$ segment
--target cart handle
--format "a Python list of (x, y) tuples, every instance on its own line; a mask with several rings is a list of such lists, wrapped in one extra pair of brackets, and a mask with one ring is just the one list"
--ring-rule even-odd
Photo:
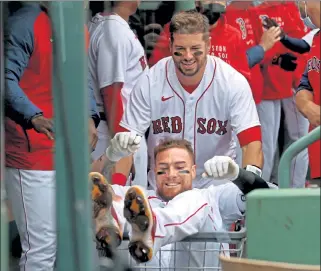
[(289, 146), (283, 154), (280, 160), (278, 171), (278, 177), (279, 187), (282, 188), (290, 188), (291, 178), (290, 172), (291, 164), (292, 161), (295, 156), (303, 150), (309, 145), (315, 142), (320, 139), (320, 126), (319, 126), (306, 135), (299, 139)]

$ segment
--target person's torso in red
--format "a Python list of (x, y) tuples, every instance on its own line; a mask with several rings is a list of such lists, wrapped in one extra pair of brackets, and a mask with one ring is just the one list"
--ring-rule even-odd
[[(251, 12), (254, 11), (255, 7), (252, 7), (248, 9), (238, 8), (235, 5), (234, 7), (233, 2), (228, 6), (227, 5), (226, 14), (225, 13), (227, 25), (228, 24), (240, 30), (242, 40), (246, 49), (247, 50), (252, 47), (256, 45), (255, 26), (258, 26), (257, 20), (254, 15), (251, 18)], [(253, 94), (254, 99), (256, 103), (260, 102), (262, 98), (263, 82), (263, 77), (259, 65), (255, 65), (254, 67), (250, 69), (251, 75), (250, 84)]]
[[(314, 104), (321, 105), (320, 89), (320, 36), (320, 32), (315, 35), (313, 42), (312, 47), (308, 55), (307, 67), (308, 69), (308, 78), (313, 91)], [(320, 167), (320, 161), (321, 163), (320, 155), (320, 151), (321, 145), (319, 139), (318, 141), (312, 144), (308, 147), (309, 153), (309, 158), (311, 173), (311, 178), (321, 178)], [(309, 130), (312, 130), (311, 126)]]
[[(286, 71), (282, 69), (277, 65), (273, 65), (272, 61), (282, 54), (291, 53), (298, 57), (298, 62), (300, 62), (300, 57), (304, 57), (290, 51), (279, 42), (277, 42), (272, 49), (266, 52), (264, 59), (261, 64), (261, 69), (264, 79), (263, 100), (274, 100), (288, 98), (292, 96), (293, 94), (292, 90), (295, 73), (302, 73), (301, 66), (294, 72)], [(252, 14), (261, 20), (260, 24), (257, 27), (257, 42), (259, 42), (263, 33), (262, 20), (266, 17), (274, 19), (289, 37), (302, 38), (305, 34), (305, 28), (301, 19), (300, 18), (298, 9), (294, 3), (289, 2), (285, 3), (271, 2), (265, 2), (257, 7)]]
[(210, 54), (218, 57), (224, 61), (229, 64), (244, 76), (249, 82), (251, 77), (251, 73), (248, 64), (246, 53), (246, 48), (244, 43), (242, 40), (239, 30), (232, 26), (227, 23), (225, 16), (222, 15), (220, 19), (217, 22), (216, 26), (212, 28), (210, 32), (211, 40)]
[[(45, 12), (41, 11), (36, 16), (33, 27), (33, 34), (34, 46), (32, 54), (20, 80), (19, 84), (31, 102), (42, 110), (44, 117), (51, 119), (53, 115), (52, 82), (52, 44), (51, 27), (49, 17)], [(49, 140), (44, 134), (38, 133), (33, 129), (24, 130), (21, 126), (9, 118), (5, 118), (5, 132), (6, 138), (5, 142), (6, 154), (6, 166), (16, 168), (31, 170), (53, 170), (53, 141)], [(35, 15), (33, 12), (31, 15)]]

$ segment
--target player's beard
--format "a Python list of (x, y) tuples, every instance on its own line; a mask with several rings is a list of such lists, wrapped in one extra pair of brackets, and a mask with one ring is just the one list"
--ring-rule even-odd
[[(193, 188), (184, 187), (186, 186), (182, 186), (178, 189), (177, 189), (170, 191), (166, 191), (164, 194), (164, 191), (159, 189), (157, 191), (158, 196), (163, 200), (166, 202), (170, 201), (171, 200), (178, 195), (186, 191), (188, 191), (192, 189)], [(167, 192), (169, 193), (166, 193)]]
[[(178, 61), (174, 59), (174, 62), (177, 68), (180, 72), (182, 74), (187, 77), (191, 77), (196, 75), (206, 63), (206, 54), (205, 56), (204, 54), (202, 59), (198, 58), (199, 59), (195, 58), (193, 60), (187, 61), (186, 60), (180, 61), (180, 60)], [(189, 62), (193, 62), (195, 66), (195, 68), (193, 69), (188, 69), (184, 68), (184, 64), (182, 63), (187, 63)]]

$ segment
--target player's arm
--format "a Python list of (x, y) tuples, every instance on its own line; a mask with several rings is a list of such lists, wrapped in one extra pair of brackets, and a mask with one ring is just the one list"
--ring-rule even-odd
[[(121, 94), (121, 91), (123, 84), (117, 82), (101, 89), (101, 93), (103, 101), (105, 115), (108, 126), (111, 136), (112, 136), (119, 132), (123, 132), (127, 130), (120, 126), (120, 122), (123, 115), (123, 106)], [(128, 156), (121, 159), (116, 163), (115, 163), (114, 167), (112, 171), (112, 183), (115, 184), (125, 185), (128, 176), (129, 176), (133, 162), (133, 156)]]
[(308, 66), (307, 66), (305, 71), (302, 76), (300, 83), (296, 91), (297, 91), (295, 97), (296, 105), (299, 111), (301, 112), (303, 116), (307, 118), (312, 126), (316, 127), (320, 125), (320, 106), (314, 103), (313, 98), (313, 89), (309, 81), (308, 74)]
[[(123, 114), (123, 106), (121, 92), (123, 84), (125, 81), (126, 70), (128, 65), (128, 58), (131, 48), (130, 40), (125, 36), (118, 33), (112, 32), (107, 29), (100, 41), (98, 46), (97, 65), (97, 74), (100, 91), (103, 103), (104, 111), (109, 130), (112, 136), (116, 133), (125, 130), (119, 126), (119, 122)], [(133, 156), (129, 156), (123, 158), (115, 164), (114, 171), (112, 177), (112, 182), (123, 185), (125, 184), (133, 163)]]
[(5, 68), (5, 101), (6, 115), (26, 128), (32, 128), (31, 119), (37, 115), (42, 114), (42, 110), (31, 102), (19, 85), (19, 82), (23, 74), (25, 69), (28, 65), (29, 61), (34, 49), (34, 37), (33, 26), (23, 20), (23, 18), (17, 18), (13, 16), (9, 18), (5, 31), (6, 30), (4, 44), (5, 52), (4, 50)]
[(249, 67), (251, 68), (260, 63), (264, 58), (266, 52), (272, 48), (275, 44), (277, 42), (281, 39), (279, 37), (280, 33), (280, 29), (275, 27), (274, 28), (270, 28), (269, 30), (263, 32), (259, 44), (248, 49), (246, 53)]
[(285, 35), (283, 39), (280, 40), (283, 45), (290, 50), (294, 52), (302, 54), (306, 53), (310, 51), (310, 45), (303, 39), (294, 38), (287, 35)]
[(262, 169), (263, 165), (263, 157), (261, 137), (261, 131), (259, 119), (254, 100), (252, 96), (251, 89), (248, 83), (244, 77), (238, 74), (234, 78), (230, 85), (232, 94), (230, 102), (230, 116), (232, 129), (236, 132), (243, 153), (242, 162), (243, 167), (250, 165)]
[(98, 172), (106, 176), (108, 176), (113, 167), (121, 160), (126, 157), (131, 156), (139, 149), (140, 145), (141, 137), (135, 133), (127, 132), (119, 132), (112, 138), (109, 146), (106, 150), (105, 154), (91, 164), (91, 172)]
[(215, 156), (210, 160), (210, 166), (203, 165), (207, 174), (213, 178), (213, 183), (217, 179), (228, 179), (232, 182), (219, 186), (213, 185), (208, 188), (211, 199), (217, 200), (216, 206), (219, 206), (220, 213), (225, 225), (229, 225), (239, 219), (243, 217), (246, 207), (245, 200), (247, 194), (256, 189), (265, 189), (271, 187), (259, 175), (252, 171), (246, 170), (239, 167), (234, 160), (226, 156)]

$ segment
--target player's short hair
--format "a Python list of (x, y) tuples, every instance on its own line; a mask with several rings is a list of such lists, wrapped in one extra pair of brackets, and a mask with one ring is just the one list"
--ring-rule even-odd
[(154, 152), (154, 159), (156, 162), (156, 158), (158, 154), (164, 151), (174, 148), (178, 148), (185, 149), (191, 156), (193, 160), (193, 164), (195, 162), (194, 159), (194, 153), (192, 145), (190, 142), (184, 139), (178, 139), (168, 138), (163, 139), (165, 140), (160, 141), (160, 143), (155, 147)]
[(170, 36), (172, 43), (173, 41), (173, 35), (174, 33), (185, 34), (192, 34), (203, 33), (204, 37), (204, 40), (208, 40), (210, 27), (208, 18), (195, 10), (190, 10), (186, 11), (180, 12), (174, 15), (171, 20), (169, 30), (170, 28)]

